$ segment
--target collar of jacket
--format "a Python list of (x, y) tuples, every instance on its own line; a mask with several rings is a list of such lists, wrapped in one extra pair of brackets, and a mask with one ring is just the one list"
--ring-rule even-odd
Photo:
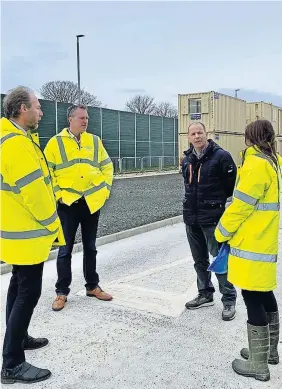
[(240, 152), (239, 154), (242, 161), (243, 162), (247, 156), (251, 155), (255, 155), (261, 153), (261, 151), (257, 148), (253, 146), (250, 146)]
[[(57, 136), (66, 137), (72, 138), (71, 133), (70, 135), (69, 130), (68, 128), (64, 128), (61, 132), (57, 134)], [(86, 131), (82, 133), (80, 135), (80, 142), (88, 133)]]
[(208, 144), (202, 157), (199, 160), (197, 157), (193, 152), (194, 151), (194, 147), (192, 146), (186, 151), (184, 151), (184, 155), (186, 155), (190, 160), (192, 159), (195, 161), (202, 161), (207, 158), (208, 158), (208, 156), (218, 149), (222, 148), (211, 139), (208, 139)]
[(1, 137), (9, 134), (10, 133), (14, 133), (18, 135), (26, 136), (23, 132), (23, 131), (16, 127), (11, 121), (6, 118), (1, 118)]

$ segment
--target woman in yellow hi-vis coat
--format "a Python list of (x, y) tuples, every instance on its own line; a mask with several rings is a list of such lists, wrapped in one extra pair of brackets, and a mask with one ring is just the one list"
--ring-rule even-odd
[(217, 241), (222, 242), (228, 241), (230, 248), (230, 252), (228, 260), (228, 280), (237, 287), (241, 288), (248, 315), (248, 331), (249, 349), (241, 349), (241, 356), (248, 361), (236, 359), (232, 365), (235, 373), (265, 381), (271, 379), (267, 363), (276, 364), (280, 361), (277, 348), (279, 339), (279, 317), (277, 304), (273, 291), (276, 287), (276, 272), (278, 249), (278, 240), (280, 211), (280, 195), (279, 186), (281, 158), (275, 152), (275, 135), (271, 122), (264, 120), (259, 120), (248, 125), (245, 132), (245, 140), (247, 147), (243, 154), (242, 166), (239, 171), (231, 205), (227, 208), (218, 225), (215, 234)]

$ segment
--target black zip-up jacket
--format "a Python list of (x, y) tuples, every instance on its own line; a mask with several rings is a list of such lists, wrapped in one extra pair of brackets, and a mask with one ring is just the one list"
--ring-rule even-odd
[(185, 225), (197, 225), (201, 226), (212, 225), (216, 226), (224, 211), (227, 198), (232, 196), (236, 179), (237, 169), (230, 153), (224, 150), (212, 140), (208, 140), (209, 144), (203, 156), (199, 160), (193, 152), (193, 147), (184, 152), (185, 156), (182, 163), (182, 173), (184, 178), (185, 190), (185, 198), (183, 201), (183, 217)]

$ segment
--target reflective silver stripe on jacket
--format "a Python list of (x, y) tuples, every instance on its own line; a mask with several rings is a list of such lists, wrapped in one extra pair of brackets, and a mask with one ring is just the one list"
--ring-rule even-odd
[(239, 257), (248, 260), (265, 262), (269, 262), (273, 263), (277, 262), (277, 255), (269, 254), (263, 254), (251, 252), (234, 248), (231, 247), (230, 250), (230, 254), (233, 256)]
[(263, 159), (267, 160), (272, 166), (272, 168), (273, 166), (275, 170), (277, 170), (274, 163), (271, 159), (271, 158), (266, 156), (266, 155), (262, 153), (259, 153), (254, 155), (256, 156)]
[(93, 162), (97, 164), (98, 164), (98, 149), (99, 151), (98, 137), (94, 135), (93, 134), (94, 150), (94, 155)]
[(112, 163), (111, 159), (109, 158), (106, 159), (102, 161), (101, 161), (100, 165), (103, 166), (108, 165), (106, 164)]
[(4, 137), (0, 139), (0, 145), (1, 145), (7, 140), (13, 137), (18, 136), (21, 134), (10, 133), (4, 136)]
[(53, 189), (55, 194), (57, 192), (60, 191), (60, 188), (57, 184)]
[(23, 239), (29, 239), (47, 236), (52, 235), (58, 232), (59, 229), (53, 232), (51, 232), (46, 229), (41, 229), (39, 230), (26, 231), (20, 232), (0, 231), (0, 234), (1, 238), (6, 239), (14, 240)]
[(94, 167), (100, 168), (100, 164), (90, 160), (86, 159), (73, 159), (73, 160), (60, 164), (54, 166), (54, 170), (58, 170), (70, 167), (78, 163), (84, 163), (89, 164)]
[(1, 190), (6, 191), (11, 191), (16, 194), (19, 194), (20, 193), (20, 189), (16, 186), (13, 186), (13, 187), (6, 183), (4, 183), (4, 180), (2, 174), (0, 174), (0, 186)]
[(93, 186), (95, 187), (89, 189), (84, 192), (80, 192), (74, 189), (70, 188), (61, 188), (61, 190), (65, 190), (71, 193), (77, 194), (81, 196), (87, 196), (96, 192), (106, 187), (108, 185), (104, 182), (103, 182), (97, 186)]
[(64, 163), (68, 161), (65, 149), (63, 142), (62, 137), (58, 136), (56, 137), (57, 139), (59, 150), (63, 164)]
[(41, 169), (37, 169), (37, 170), (33, 172), (28, 174), (20, 179), (16, 181), (16, 185), (20, 188), (22, 188), (27, 185), (41, 177), (43, 177), (42, 171)]
[[(43, 176), (41, 169), (37, 169), (37, 170), (33, 172), (28, 174), (20, 179), (16, 181), (16, 186), (12, 187), (8, 184), (3, 182), (3, 177), (1, 174), (0, 177), (1, 190), (2, 190), (15, 192), (13, 193), (18, 194), (20, 193), (20, 189), (34, 181)], [(44, 182), (48, 185), (51, 181), (50, 176), (48, 176), (44, 178)]]
[(58, 216), (56, 210), (53, 215), (50, 217), (44, 220), (37, 220), (41, 225), (46, 226), (47, 226), (52, 223), (56, 220)]
[(234, 197), (250, 205), (255, 206), (257, 204), (258, 200), (253, 197), (246, 194), (236, 189), (234, 192)]
[(51, 183), (51, 178), (52, 177), (48, 176), (44, 178), (44, 181), (47, 185)]
[(258, 203), (255, 208), (256, 210), (265, 211), (279, 211), (280, 209), (280, 203)]
[(218, 224), (218, 228), (221, 233), (224, 237), (230, 237), (234, 234), (232, 233), (231, 233), (224, 228), (221, 223), (220, 221)]
[(70, 161), (69, 162), (67, 156), (63, 142), (63, 138), (60, 136), (56, 137), (62, 161), (62, 163), (56, 165), (51, 162), (48, 162), (49, 167), (54, 168), (52, 169), (58, 170), (70, 167), (78, 163), (82, 163), (89, 164), (94, 167), (100, 168), (100, 164), (98, 161), (98, 147), (99, 149), (98, 137), (95, 135), (93, 135), (94, 152), (94, 156), (93, 160), (87, 159), (81, 159), (77, 158)]

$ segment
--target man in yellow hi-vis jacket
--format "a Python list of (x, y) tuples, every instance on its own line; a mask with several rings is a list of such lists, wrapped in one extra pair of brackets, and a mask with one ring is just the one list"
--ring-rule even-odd
[(99, 137), (90, 133), (86, 132), (88, 125), (88, 112), (84, 105), (70, 107), (67, 114), (70, 127), (64, 129), (49, 141), (45, 149), (45, 153), (52, 175), (55, 194), (58, 201), (58, 213), (61, 220), (66, 241), (66, 245), (60, 248), (57, 259), (57, 265), (58, 277), (56, 285), (56, 292), (57, 296), (52, 306), (53, 311), (59, 311), (64, 308), (70, 289), (72, 278), (71, 263), (72, 251), (78, 226), (81, 225), (82, 240), (84, 253), (83, 258), (83, 268), (87, 296), (107, 301), (111, 300), (112, 296), (102, 290), (99, 285), (99, 278), (96, 268), (96, 239), (100, 210), (109, 197), (113, 179), (113, 164)]
[(37, 144), (33, 141), (30, 132), (37, 129), (39, 121), (43, 115), (39, 101), (32, 91), (24, 87), (18, 87), (7, 94), (3, 102), (5, 118), (1, 118), (0, 141), (0, 148), (1, 162), (0, 167), (1, 189), (1, 252), (0, 260), (13, 265), (12, 275), (7, 295), (6, 316), (6, 330), (3, 348), (3, 364), (1, 374), (1, 382), (5, 384), (17, 382), (28, 383), (40, 381), (48, 378), (51, 374), (49, 370), (37, 368), (26, 362), (24, 350), (38, 349), (48, 344), (48, 340), (44, 338), (35, 339), (28, 335), (28, 328), (34, 310), (41, 295), (43, 265), (55, 240), (58, 244), (65, 244), (62, 234), (62, 229), (56, 209), (56, 203), (51, 183), (51, 179), (44, 155)]

